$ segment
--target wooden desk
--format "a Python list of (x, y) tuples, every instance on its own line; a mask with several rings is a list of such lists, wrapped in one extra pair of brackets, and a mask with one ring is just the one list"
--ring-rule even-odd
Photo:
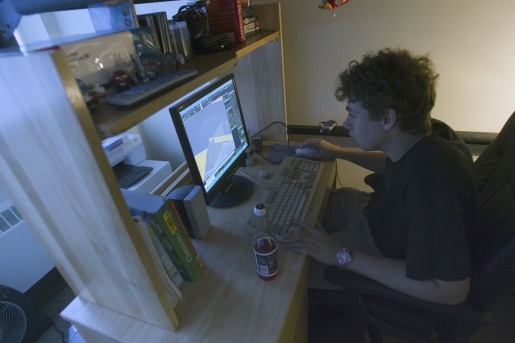
[[(263, 281), (256, 275), (253, 257), (251, 237), (242, 229), (263, 189), (256, 185), (250, 198), (236, 207), (221, 209), (208, 208), (212, 225), (204, 240), (193, 242), (205, 264), (205, 271), (200, 280), (194, 283), (186, 282), (181, 288), (184, 297), (175, 309), (180, 322), (177, 332), (167, 331), (77, 298), (61, 313), (64, 318), (73, 322), (84, 337), (91, 342), (236, 342), (307, 342), (307, 268), (306, 257), (280, 248), (279, 253), (280, 273), (278, 278), (272, 281)], [(335, 174), (335, 162), (326, 162), (324, 174), (309, 213), (307, 221), (314, 224), (326, 193), (332, 186)], [(271, 181), (259, 178), (258, 174), (261, 167), (272, 173), (277, 167), (260, 160), (253, 167), (244, 168), (245, 172), (264, 184)]]
[[(205, 311), (216, 312), (207, 298), (212, 299), (211, 293), (198, 295), (188, 289), (185, 293), (193, 294), (178, 311), (185, 313), (186, 319), (179, 317), (167, 300), (165, 290), (149, 253), (134, 224), (101, 144), (100, 138), (130, 129), (202, 84), (230, 72), (235, 74), (248, 128), (253, 131), (275, 121), (286, 122), (280, 7), (279, 2), (253, 6), (260, 21), (262, 31), (234, 50), (235, 56), (222, 55), (196, 59), (191, 66), (200, 70), (199, 76), (186, 84), (126, 111), (99, 107), (95, 114), (88, 109), (63, 50), (51, 50), (23, 55), (2, 55), (0, 66), (0, 85), (6, 110), (0, 117), (0, 183), (78, 298), (62, 314), (82, 332), (88, 342), (153, 342), (192, 341), (188, 338), (191, 330), (211, 331), (210, 324), (194, 319)], [(231, 231), (218, 229), (205, 240), (237, 242), (244, 240)], [(226, 275), (208, 264), (206, 279), (211, 280)], [(234, 322), (227, 320), (232, 329), (247, 324), (249, 320)], [(281, 129), (272, 138), (284, 140), (285, 130)], [(210, 290), (214, 295), (223, 286), (215, 283)], [(242, 261), (242, 269), (251, 274), (251, 266)], [(231, 272), (238, 269), (228, 265), (224, 269)], [(275, 331), (277, 341), (282, 333)], [(214, 221), (215, 227), (225, 227)], [(229, 253), (223, 250), (222, 257)]]

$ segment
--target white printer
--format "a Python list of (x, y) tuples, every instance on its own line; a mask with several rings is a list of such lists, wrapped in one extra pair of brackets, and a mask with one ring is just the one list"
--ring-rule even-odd
[(119, 135), (105, 139), (102, 143), (102, 146), (119, 182), (121, 188), (147, 193), (151, 193), (164, 181), (172, 174), (171, 164), (167, 161), (146, 160), (147, 155), (140, 134), (124, 133)]

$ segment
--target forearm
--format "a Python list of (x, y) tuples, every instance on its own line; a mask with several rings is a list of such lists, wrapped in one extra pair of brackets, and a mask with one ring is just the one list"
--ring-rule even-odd
[[(406, 262), (402, 260), (387, 258), (364, 253), (354, 249), (352, 262), (347, 267), (348, 269), (376, 281), (400, 292), (423, 300), (445, 304), (457, 304), (463, 302), (468, 295), (470, 283), (470, 279), (455, 281), (443, 281), (435, 279), (420, 281), (406, 278)], [(335, 254), (345, 246), (328, 234), (318, 222), (316, 228), (301, 221), (296, 221), (310, 234), (300, 235), (284, 235), (285, 242), (284, 247), (295, 252), (309, 255), (323, 263), (331, 265), (339, 265)]]
[(404, 261), (375, 256), (355, 251), (353, 260), (348, 269), (381, 283), (400, 292), (420, 299), (437, 303), (448, 304), (458, 304), (465, 300), (469, 290), (469, 279), (457, 281), (443, 281), (434, 279), (421, 281), (410, 279), (406, 277), (406, 262)]
[(366, 151), (356, 148), (342, 147), (328, 142), (328, 141), (312, 138), (305, 141), (301, 146), (312, 146), (318, 149), (319, 152), (308, 157), (325, 160), (337, 159), (336, 158), (347, 160), (352, 163), (356, 164), (368, 170), (375, 172), (383, 172), (386, 159), (386, 155), (382, 152), (376, 151)]
[(336, 154), (336, 158), (343, 159), (353, 163), (371, 171), (381, 173), (384, 169), (386, 159), (386, 155), (381, 152), (375, 152), (363, 151), (359, 149), (353, 148), (339, 147), (338, 151)]

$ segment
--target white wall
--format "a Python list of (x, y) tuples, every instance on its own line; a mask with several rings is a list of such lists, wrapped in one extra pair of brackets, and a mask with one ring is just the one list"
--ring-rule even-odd
[[(95, 29), (90, 15), (87, 9), (53, 12), (23, 16), (18, 25), (17, 30), (22, 39), (24, 44), (33, 44), (55, 38), (92, 33), (94, 33)], [(135, 5), (136, 14), (143, 14), (163, 11), (167, 13), (167, 18), (171, 19), (181, 6), (188, 2), (185, 0), (172, 1), (149, 4), (141, 4)]]
[[(515, 22), (512, 17), (515, 13), (515, 0), (499, 0), (492, 2), (481, 0), (350, 0), (348, 4), (335, 10), (336, 18), (330, 10), (321, 10), (317, 8), (321, 0), (282, 0), (283, 43), (288, 124), (315, 125), (328, 119), (334, 119), (341, 125), (346, 115), (343, 104), (335, 100), (334, 93), (337, 76), (351, 60), (358, 59), (366, 52), (386, 47), (404, 47), (419, 53), (430, 53), (440, 74), (437, 102), (432, 117), (444, 120), (459, 131), (497, 132), (515, 108), (515, 50)], [(150, 158), (170, 160), (174, 169), (183, 161), (174, 161), (174, 152), (178, 147), (177, 137), (172, 134), (173, 126), (166, 109), (147, 120), (142, 126)], [(170, 18), (184, 1), (136, 6), (137, 12), (142, 13), (166, 10)], [(78, 25), (65, 25), (63, 15), (56, 15), (56, 21), (63, 30), (79, 29)], [(273, 2), (277, 0), (253, 0), (253, 4)], [(35, 26), (33, 34), (40, 29)]]
[(316, 125), (320, 121), (336, 119), (340, 126), (346, 115), (343, 104), (334, 99), (334, 90), (337, 76), (351, 60), (358, 59), (366, 52), (386, 47), (400, 47), (410, 49), (417, 53), (429, 53), (433, 60), (440, 75), (437, 100), (432, 117), (444, 120), (458, 131), (498, 132), (515, 107), (515, 0), (486, 1), (482, 0), (351, 0), (342, 7), (335, 9), (336, 19), (331, 11), (318, 9), (319, 0), (283, 0), (282, 5), (288, 124)]

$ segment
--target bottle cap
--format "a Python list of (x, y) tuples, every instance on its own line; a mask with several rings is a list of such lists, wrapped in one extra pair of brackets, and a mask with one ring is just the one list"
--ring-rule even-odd
[(258, 216), (262, 216), (266, 214), (266, 206), (264, 204), (260, 203), (261, 204), (257, 204), (254, 208), (254, 214)]

